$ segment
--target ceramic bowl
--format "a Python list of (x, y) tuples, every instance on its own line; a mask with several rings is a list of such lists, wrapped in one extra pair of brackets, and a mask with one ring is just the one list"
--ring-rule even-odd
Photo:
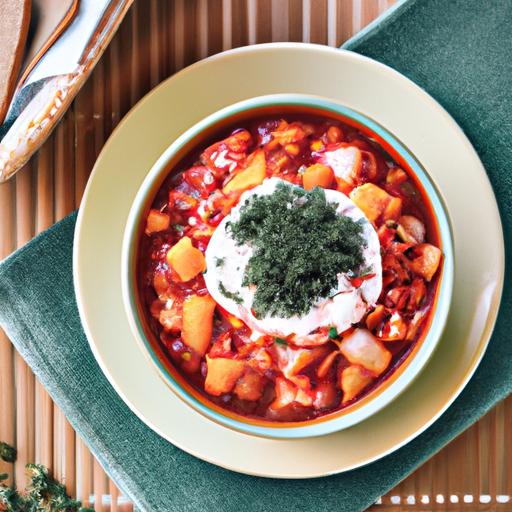
[[(161, 377), (175, 394), (199, 413), (224, 426), (244, 433), (264, 437), (290, 439), (324, 435), (347, 428), (366, 419), (387, 405), (409, 386), (425, 366), (436, 348), (446, 323), (451, 302), (454, 275), (453, 244), (449, 219), (439, 193), (427, 171), (408, 149), (392, 134), (377, 122), (363, 114), (334, 101), (318, 96), (299, 94), (277, 94), (252, 98), (221, 109), (197, 123), (172, 142), (149, 171), (137, 193), (130, 210), (123, 239), (121, 280), (124, 305), (131, 329), (143, 351), (150, 359)], [(158, 341), (149, 328), (138, 294), (136, 275), (137, 252), (144, 225), (144, 219), (157, 192), (165, 179), (184, 155), (207, 140), (209, 136), (226, 126), (248, 120), (260, 115), (292, 113), (315, 114), (338, 118), (344, 122), (354, 125), (378, 142), (398, 164), (405, 168), (430, 202), (436, 223), (435, 227), (443, 255), (443, 262), (433, 307), (423, 335), (397, 369), (372, 391), (352, 405), (313, 420), (289, 423), (280, 423), (248, 418), (220, 408), (195, 390), (170, 363)]]

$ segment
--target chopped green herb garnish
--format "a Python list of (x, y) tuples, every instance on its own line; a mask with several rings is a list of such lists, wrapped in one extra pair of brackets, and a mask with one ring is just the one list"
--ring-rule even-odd
[(0, 442), (0, 459), (1, 459), (6, 462), (11, 463), (15, 461), (17, 457), (17, 452), (15, 448), (11, 446), (4, 442)]
[(287, 343), (285, 339), (279, 337), (275, 337), (275, 343), (282, 345), (287, 345)]
[(329, 338), (334, 339), (335, 339), (339, 336), (338, 335), (336, 328), (332, 327), (329, 330)]
[(177, 224), (176, 224), (173, 226), (176, 231), (180, 233), (184, 232), (185, 226)]
[[(71, 498), (67, 495), (65, 487), (51, 477), (47, 468), (41, 465), (35, 464), (26, 464), (26, 471), (29, 478), (29, 483), (24, 492), (19, 492), (14, 488), (9, 487), (4, 484), (0, 484), (0, 510), (4, 510), (7, 512), (34, 512), (38, 511), (53, 512), (94, 512), (89, 508), (81, 508), (81, 503)], [(14, 461), (16, 458), (16, 450), (5, 443), (0, 443), (3, 455), (8, 447), (10, 456), (14, 453)], [(7, 479), (7, 474), (0, 474), (0, 482)]]
[(238, 304), (242, 304), (243, 300), (239, 293), (233, 292), (228, 291), (222, 282), (220, 282), (219, 285), (219, 289), (222, 294), (223, 295), (227, 298), (232, 300), (236, 303)]
[(220, 267), (225, 264), (225, 259), (224, 257), (218, 258), (220, 257), (215, 257), (215, 263), (216, 267)]
[(254, 285), (256, 290), (252, 307), (258, 318), (268, 315), (288, 317), (306, 314), (317, 300), (327, 296), (338, 283), (338, 274), (357, 271), (364, 262), (363, 251), (365, 244), (362, 223), (336, 213), (336, 205), (327, 202), (323, 189), (316, 188), (309, 192), (300, 188), (279, 183), (273, 195), (253, 196), (241, 207), (239, 220), (229, 223), (228, 228), (238, 244), (248, 243), (253, 249), (253, 254), (246, 267), (243, 282), (244, 286)]

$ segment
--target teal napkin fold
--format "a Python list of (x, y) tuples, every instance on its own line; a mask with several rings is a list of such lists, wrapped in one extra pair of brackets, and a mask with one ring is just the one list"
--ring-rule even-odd
[(159, 512), (180, 511), (321, 511), (354, 512), (367, 507), (512, 391), (512, 345), (508, 339), (512, 328), (512, 298), (510, 267), (512, 224), (512, 125), (512, 97), (509, 86), (512, 81), (512, 2), (505, 0), (482, 2), (478, 0), (411, 0), (403, 3), (359, 36), (349, 41), (345, 47), (377, 59), (399, 70), (431, 93), (455, 118), (467, 133), (482, 158), (496, 193), (504, 225), (507, 265), (506, 286), (498, 320), (489, 348), (477, 372), (463, 393), (442, 417), (424, 433), (402, 449), (370, 465), (341, 475), (311, 480), (276, 480), (251, 477), (224, 470), (190, 456), (162, 439), (135, 417), (106, 380), (89, 349), (78, 315), (72, 281), (72, 245), (76, 214), (72, 215), (32, 241), (0, 264), (0, 323), (38, 377), (110, 474), (142, 510)]

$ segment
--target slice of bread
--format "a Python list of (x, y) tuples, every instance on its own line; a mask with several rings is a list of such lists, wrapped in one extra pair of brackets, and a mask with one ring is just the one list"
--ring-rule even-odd
[(0, 124), (2, 123), (8, 110), (15, 88), (25, 50), (25, 46), (29, 27), (31, 8), (31, 0), (0, 0)]

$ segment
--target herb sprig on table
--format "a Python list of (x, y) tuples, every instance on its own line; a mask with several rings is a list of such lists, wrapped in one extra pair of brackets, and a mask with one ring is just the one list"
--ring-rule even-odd
[[(93, 512), (93, 509), (81, 507), (81, 503), (69, 497), (66, 492), (65, 487), (51, 477), (47, 468), (38, 464), (26, 464), (26, 470), (30, 480), (29, 484), (24, 492), (20, 492), (15, 489), (0, 483), (0, 510), (7, 512)], [(16, 458), (16, 450), (6, 443), (0, 442), (0, 458), (7, 462), (14, 462)], [(7, 474), (0, 474), (0, 482), (7, 479)]]
[(256, 290), (252, 307), (257, 317), (268, 315), (286, 317), (305, 314), (318, 299), (326, 297), (337, 284), (337, 274), (357, 270), (364, 263), (363, 252), (365, 242), (362, 234), (363, 226), (349, 217), (337, 215), (335, 205), (327, 202), (323, 189), (316, 188), (309, 192), (300, 188), (278, 183), (274, 194), (250, 197), (240, 209), (240, 219), (229, 224), (228, 228), (237, 243), (250, 245), (254, 251), (245, 270), (243, 286), (255, 285)]

